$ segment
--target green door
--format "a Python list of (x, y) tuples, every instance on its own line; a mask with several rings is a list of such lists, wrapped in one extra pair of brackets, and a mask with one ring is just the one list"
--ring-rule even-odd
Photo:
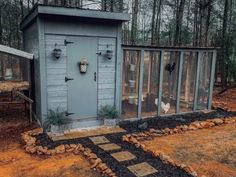
[[(67, 83), (68, 87), (68, 107), (67, 114), (70, 118), (77, 119), (85, 119), (87, 120), (93, 118), (97, 118), (97, 53), (97, 37), (68, 37), (66, 41), (67, 43), (67, 75), (65, 79)], [(81, 73), (79, 64), (82, 59), (88, 62), (87, 69), (86, 73)]]

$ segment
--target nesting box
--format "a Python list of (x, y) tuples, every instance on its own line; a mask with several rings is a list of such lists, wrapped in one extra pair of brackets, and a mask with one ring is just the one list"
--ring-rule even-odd
[[(101, 123), (97, 118), (98, 109), (103, 105), (115, 105), (119, 110), (119, 89), (121, 82), (121, 62), (122, 58), (121, 41), (121, 34), (122, 22), (129, 20), (129, 14), (117, 13), (59, 7), (37, 5), (27, 16), (22, 22), (21, 26), (23, 33), (25, 51), (35, 54), (35, 58), (33, 68), (33, 84), (35, 104), (35, 115), (42, 124), (45, 121), (49, 110), (55, 110), (58, 108), (64, 111), (72, 120), (71, 128), (75, 128), (93, 126)], [(81, 63), (82, 60), (88, 63)]]

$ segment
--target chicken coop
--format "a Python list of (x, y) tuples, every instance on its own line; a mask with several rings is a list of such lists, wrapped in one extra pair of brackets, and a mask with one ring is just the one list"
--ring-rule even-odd
[(102, 106), (107, 105), (115, 106), (120, 114), (121, 120), (125, 120), (135, 118), (142, 118), (170, 114), (189, 112), (211, 108), (211, 100), (214, 78), (214, 71), (216, 54), (216, 50), (212, 48), (162, 48), (147, 46), (134, 46), (122, 45), (121, 41), (122, 31), (122, 23), (129, 20), (129, 14), (65, 7), (38, 5), (25, 17), (21, 24), (21, 28), (23, 32), (24, 46), (26, 51), (34, 54), (33, 75), (32, 89), (34, 93), (35, 107), (34, 111), (37, 119), (43, 124), (47, 118), (48, 111), (59, 109), (64, 111), (66, 116), (72, 120), (70, 129), (101, 125), (102, 121), (98, 117), (98, 111)]
[[(33, 102), (30, 98), (30, 63), (33, 59), (33, 54), (27, 53), (23, 51), (2, 45), (0, 45), (0, 113), (0, 117), (10, 113), (16, 109), (21, 109), (21, 111), (26, 111), (26, 105), (30, 105), (28, 106), (30, 113), (30, 121), (31, 119), (31, 107)], [(11, 110), (8, 108), (11, 104)], [(23, 109), (22, 107), (23, 104)]]

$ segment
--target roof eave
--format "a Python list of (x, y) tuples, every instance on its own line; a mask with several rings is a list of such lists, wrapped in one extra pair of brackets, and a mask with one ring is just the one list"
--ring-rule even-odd
[(131, 20), (130, 19), (130, 15), (127, 13), (119, 13), (103, 11), (94, 10), (82, 9), (74, 8), (70, 8), (54, 6), (36, 5), (24, 19), (21, 24), (21, 29), (23, 29), (36, 18), (39, 14), (46, 15), (64, 16), (71, 17), (84, 18), (93, 19), (108, 20), (115, 21), (118, 23), (119, 23)]

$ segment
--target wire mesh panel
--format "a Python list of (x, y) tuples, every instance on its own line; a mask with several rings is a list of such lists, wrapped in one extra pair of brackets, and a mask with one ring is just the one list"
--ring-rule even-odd
[(157, 115), (157, 104), (158, 94), (159, 82), (159, 78), (160, 52), (154, 52), (146, 51), (144, 57), (144, 68), (143, 77), (142, 96), (142, 117), (146, 117), (155, 116)]
[(29, 60), (26, 60), (19, 57), (7, 54), (1, 53), (0, 51), (0, 92), (6, 92), (14, 90), (21, 90), (28, 89), (29, 85), (28, 81), (29, 79), (29, 67), (28, 69), (29, 64)]
[(214, 70), (216, 55), (216, 50), (197, 48), (154, 48), (145, 46), (143, 47), (131, 47), (127, 46), (124, 50), (123, 77), (122, 104), (122, 118), (143, 118), (157, 116), (167, 114), (190, 112), (198, 110), (211, 109), (211, 97), (213, 88), (214, 74)]
[(182, 79), (181, 83), (180, 102), (180, 112), (191, 112), (193, 109), (194, 100), (195, 86), (196, 75), (197, 67), (197, 61), (198, 53), (196, 52), (185, 52), (184, 55), (183, 64)]
[(135, 118), (137, 117), (138, 109), (138, 102), (139, 84), (140, 64), (140, 52), (138, 51), (124, 51), (123, 73), (122, 93), (122, 118)]
[(211, 52), (203, 52), (202, 56), (199, 59), (200, 64), (199, 73), (199, 81), (197, 89), (197, 110), (207, 109), (209, 93), (210, 80), (211, 68), (213, 53)]
[(162, 93), (161, 110), (161, 114), (172, 114), (176, 112), (176, 97), (177, 87), (178, 69), (180, 54), (180, 52), (176, 52), (174, 51), (172, 52), (166, 52), (164, 56), (164, 62), (163, 81), (163, 89)]
[(0, 81), (28, 81), (29, 79), (29, 60), (25, 59), (19, 57), (6, 54), (0, 53)]

